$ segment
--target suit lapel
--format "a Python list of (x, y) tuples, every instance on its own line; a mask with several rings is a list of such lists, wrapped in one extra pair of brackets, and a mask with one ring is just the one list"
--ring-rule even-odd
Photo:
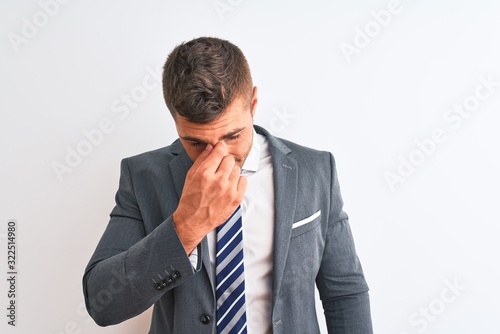
[[(172, 144), (172, 152), (178, 156), (171, 160), (169, 164), (170, 173), (171, 173), (174, 185), (178, 198), (180, 199), (184, 185), (187, 172), (191, 167), (193, 163), (182, 146), (179, 139)], [(203, 266), (207, 271), (208, 276), (212, 287), (214, 286), (213, 278), (214, 276), (213, 269), (210, 263), (209, 251), (208, 246), (207, 238), (205, 236), (201, 243), (201, 249)], [(214, 296), (215, 294), (214, 290), (213, 292)]]
[(215, 280), (215, 270), (211, 264), (210, 261), (209, 250), (208, 243), (206, 235), (201, 242), (202, 255), (202, 259), (203, 265), (206, 270), (210, 283), (211, 288), (212, 286), (212, 293), (215, 301), (215, 288), (214, 290), (215, 283), (214, 278)]
[(267, 131), (255, 125), (256, 131), (266, 136), (268, 140), (273, 166), (274, 194), (274, 225), (273, 281), (272, 284), (273, 294), (273, 307), (277, 298), (280, 288), (283, 276), (288, 253), (291, 233), (291, 229), (294, 218), (297, 197), (298, 177), (298, 169), (296, 160), (289, 154), (291, 151), (284, 143), (268, 133)]
[(169, 166), (170, 171), (178, 198), (181, 196), (185, 181), (186, 175), (193, 163), (182, 146), (179, 140), (176, 140), (172, 145), (172, 153), (177, 156), (171, 160)]

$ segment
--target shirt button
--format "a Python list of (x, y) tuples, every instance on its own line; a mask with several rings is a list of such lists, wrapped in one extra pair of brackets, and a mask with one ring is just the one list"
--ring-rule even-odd
[(200, 320), (203, 324), (207, 325), (205, 324), (209, 324), (211, 319), (210, 316), (206, 315), (202, 315), (200, 318)]

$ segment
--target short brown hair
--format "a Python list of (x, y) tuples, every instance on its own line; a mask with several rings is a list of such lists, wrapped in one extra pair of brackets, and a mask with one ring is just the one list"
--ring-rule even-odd
[(174, 118), (178, 114), (186, 118), (191, 122), (201, 124), (209, 123), (217, 118), (233, 100), (237, 96), (249, 96), (250, 102), (253, 85), (248, 63), (241, 50), (235, 45), (225, 40), (209, 37), (201, 37), (181, 44), (175, 47), (168, 57), (164, 66), (163, 77), (163, 94), (167, 106)]

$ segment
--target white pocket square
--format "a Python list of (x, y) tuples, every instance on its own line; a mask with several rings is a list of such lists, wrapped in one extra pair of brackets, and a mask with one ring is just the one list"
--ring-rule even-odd
[(311, 216), (299, 221), (292, 224), (292, 229), (294, 229), (301, 226), (311, 222), (312, 221), (316, 218), (320, 216), (321, 212), (321, 210), (318, 211), (312, 215)]

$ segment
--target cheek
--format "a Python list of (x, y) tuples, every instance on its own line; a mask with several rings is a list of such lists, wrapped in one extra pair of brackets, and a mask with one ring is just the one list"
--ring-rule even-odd
[(252, 143), (251, 138), (250, 139), (243, 142), (237, 141), (239, 142), (230, 145), (229, 150), (229, 154), (230, 154), (240, 159), (244, 158), (248, 153), (251, 147)]

